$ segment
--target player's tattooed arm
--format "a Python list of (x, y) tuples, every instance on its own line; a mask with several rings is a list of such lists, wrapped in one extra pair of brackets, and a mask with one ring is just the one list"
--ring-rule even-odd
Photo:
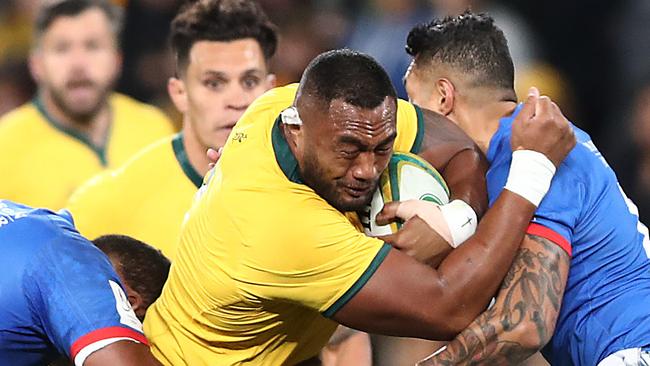
[(570, 256), (554, 243), (542, 237), (527, 235), (522, 244), (510, 270), (504, 280), (494, 306), (482, 314), (450, 343), (445, 350), (421, 362), (418, 366), (441, 365), (513, 365), (518, 364), (540, 349), (548, 342), (554, 331), (568, 275)]

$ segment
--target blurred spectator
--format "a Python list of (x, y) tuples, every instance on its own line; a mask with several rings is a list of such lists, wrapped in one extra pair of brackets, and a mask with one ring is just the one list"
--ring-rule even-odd
[(611, 162), (614, 169), (625, 192), (639, 209), (641, 221), (648, 224), (650, 216), (650, 76), (639, 90), (634, 98), (631, 110), (631, 122), (627, 128), (619, 130), (618, 134), (628, 137), (631, 143), (621, 144), (614, 158)]
[(23, 61), (15, 60), (0, 63), (0, 116), (5, 114), (26, 102), (35, 93), (35, 85), (30, 76), (27, 64)]
[(0, 196), (33, 205), (57, 209), (63, 206), (74, 189), (83, 182), (104, 169), (121, 164), (142, 147), (172, 132), (169, 121), (160, 111), (124, 96), (112, 93), (111, 88), (120, 70), (120, 57), (117, 44), (120, 20), (120, 12), (104, 0), (66, 0), (42, 8), (36, 21), (34, 45), (30, 57), (30, 68), (38, 86), (38, 93), (35, 99), (4, 116), (0, 121), (0, 156), (0, 171), (4, 175), (0, 187)]
[(410, 58), (404, 50), (407, 34), (414, 25), (430, 21), (433, 16), (432, 10), (426, 2), (415, 0), (371, 0), (355, 20), (348, 38), (344, 43), (347, 47), (367, 53), (374, 57), (388, 72), (400, 98), (408, 99), (402, 80), (405, 72), (410, 62)]
[(167, 80), (174, 75), (174, 66), (168, 38), (169, 32), (169, 25), (174, 17), (183, 1), (179, 0), (139, 0), (126, 2), (124, 18), (124, 28), (121, 39), (124, 61), (122, 73), (118, 86), (118, 90), (136, 99), (163, 107), (167, 111), (174, 111), (166, 92)]

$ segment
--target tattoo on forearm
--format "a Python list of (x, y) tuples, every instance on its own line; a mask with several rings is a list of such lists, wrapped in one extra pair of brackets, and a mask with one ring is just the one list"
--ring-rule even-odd
[[(497, 304), (479, 316), (467, 329), (462, 332), (448, 345), (446, 350), (419, 365), (516, 365), (541, 348), (550, 337), (554, 326), (555, 317), (560, 307), (564, 286), (560, 265), (568, 265), (569, 257), (555, 244), (543, 238), (535, 236), (527, 236), (538, 244), (532, 248), (521, 246), (511, 268), (502, 283)], [(528, 334), (524, 336), (514, 333), (522, 330), (516, 328), (525, 321), (534, 324), (536, 334)]]

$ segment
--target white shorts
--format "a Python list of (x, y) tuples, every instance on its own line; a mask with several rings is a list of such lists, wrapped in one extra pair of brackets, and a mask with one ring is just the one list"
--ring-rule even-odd
[(650, 366), (650, 348), (630, 348), (632, 349), (627, 349), (616, 352), (610, 355), (601, 361), (597, 366)]

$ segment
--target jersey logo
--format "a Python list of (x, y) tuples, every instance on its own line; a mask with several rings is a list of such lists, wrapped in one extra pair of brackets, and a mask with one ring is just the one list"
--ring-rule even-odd
[(142, 324), (136, 316), (130, 304), (126, 295), (119, 284), (111, 280), (108, 281), (116, 301), (116, 309), (120, 317), (120, 323), (121, 323), (136, 330), (141, 332), (143, 331)]
[(243, 132), (236, 132), (233, 137), (232, 140), (236, 141), (240, 143), (241, 143), (247, 139), (247, 134)]

